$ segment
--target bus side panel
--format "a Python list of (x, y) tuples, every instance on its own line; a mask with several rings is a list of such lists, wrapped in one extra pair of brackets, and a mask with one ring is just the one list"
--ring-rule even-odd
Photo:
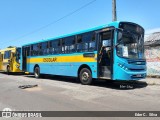
[[(92, 73), (92, 77), (95, 78), (97, 78), (97, 68), (96, 64), (98, 63), (94, 62), (87, 62), (85, 63), (82, 62), (78, 63), (39, 63), (36, 65), (39, 65), (40, 69), (40, 73), (43, 74), (50, 74), (57, 75), (68, 76), (77, 77), (78, 74), (77, 74), (80, 67), (80, 66), (85, 64), (86, 65), (90, 67)], [(34, 63), (29, 63), (27, 64), (28, 72), (29, 72), (33, 73), (34, 69), (34, 67), (36, 64)]]

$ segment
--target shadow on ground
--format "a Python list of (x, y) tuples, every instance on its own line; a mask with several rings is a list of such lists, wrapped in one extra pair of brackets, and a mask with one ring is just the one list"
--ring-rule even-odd
[[(103, 80), (98, 80), (94, 79), (94, 81), (92, 85), (90, 86), (95, 86), (107, 88), (121, 90), (130, 90), (143, 88), (148, 86), (149, 85), (145, 82), (141, 81), (119, 81)], [(81, 84), (77, 78), (71, 77), (57, 76), (53, 75), (55, 76), (51, 75), (42, 75), (40, 79), (53, 80), (66, 82), (78, 84)], [(32, 75), (25, 75), (25, 77), (34, 78), (34, 76)]]
[(8, 74), (7, 72), (0, 72), (2, 74), (8, 75), (21, 76), (26, 74), (23, 72), (11, 73)]

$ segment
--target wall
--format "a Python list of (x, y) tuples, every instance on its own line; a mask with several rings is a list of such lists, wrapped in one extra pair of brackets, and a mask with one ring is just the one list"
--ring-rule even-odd
[(160, 46), (156, 46), (158, 47), (150, 47), (145, 49), (145, 53), (147, 61), (147, 75), (152, 76), (156, 76), (154, 75), (159, 76), (160, 76)]

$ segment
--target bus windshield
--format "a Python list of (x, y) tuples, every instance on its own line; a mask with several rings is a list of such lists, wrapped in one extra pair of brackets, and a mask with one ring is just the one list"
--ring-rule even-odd
[(117, 54), (119, 57), (123, 57), (131, 59), (144, 59), (144, 43), (143, 39), (144, 41), (143, 36), (144, 36), (143, 33), (138, 33), (127, 30), (125, 31), (124, 29), (123, 31), (119, 30), (118, 33), (117, 48)]

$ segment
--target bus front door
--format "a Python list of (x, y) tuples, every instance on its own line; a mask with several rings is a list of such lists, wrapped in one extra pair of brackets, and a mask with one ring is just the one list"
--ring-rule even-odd
[(99, 48), (98, 61), (99, 75), (98, 75), (100, 79), (112, 79), (112, 75), (113, 65), (112, 60), (113, 62), (112, 51), (112, 47), (111, 47), (113, 43), (111, 42), (113, 42), (112, 37), (113, 30), (109, 30), (109, 31), (100, 32), (98, 36), (100, 37), (98, 37), (99, 39)]
[(11, 56), (9, 60), (10, 71), (12, 71), (13, 73), (14, 63), (14, 54), (15, 53), (11, 52)]

